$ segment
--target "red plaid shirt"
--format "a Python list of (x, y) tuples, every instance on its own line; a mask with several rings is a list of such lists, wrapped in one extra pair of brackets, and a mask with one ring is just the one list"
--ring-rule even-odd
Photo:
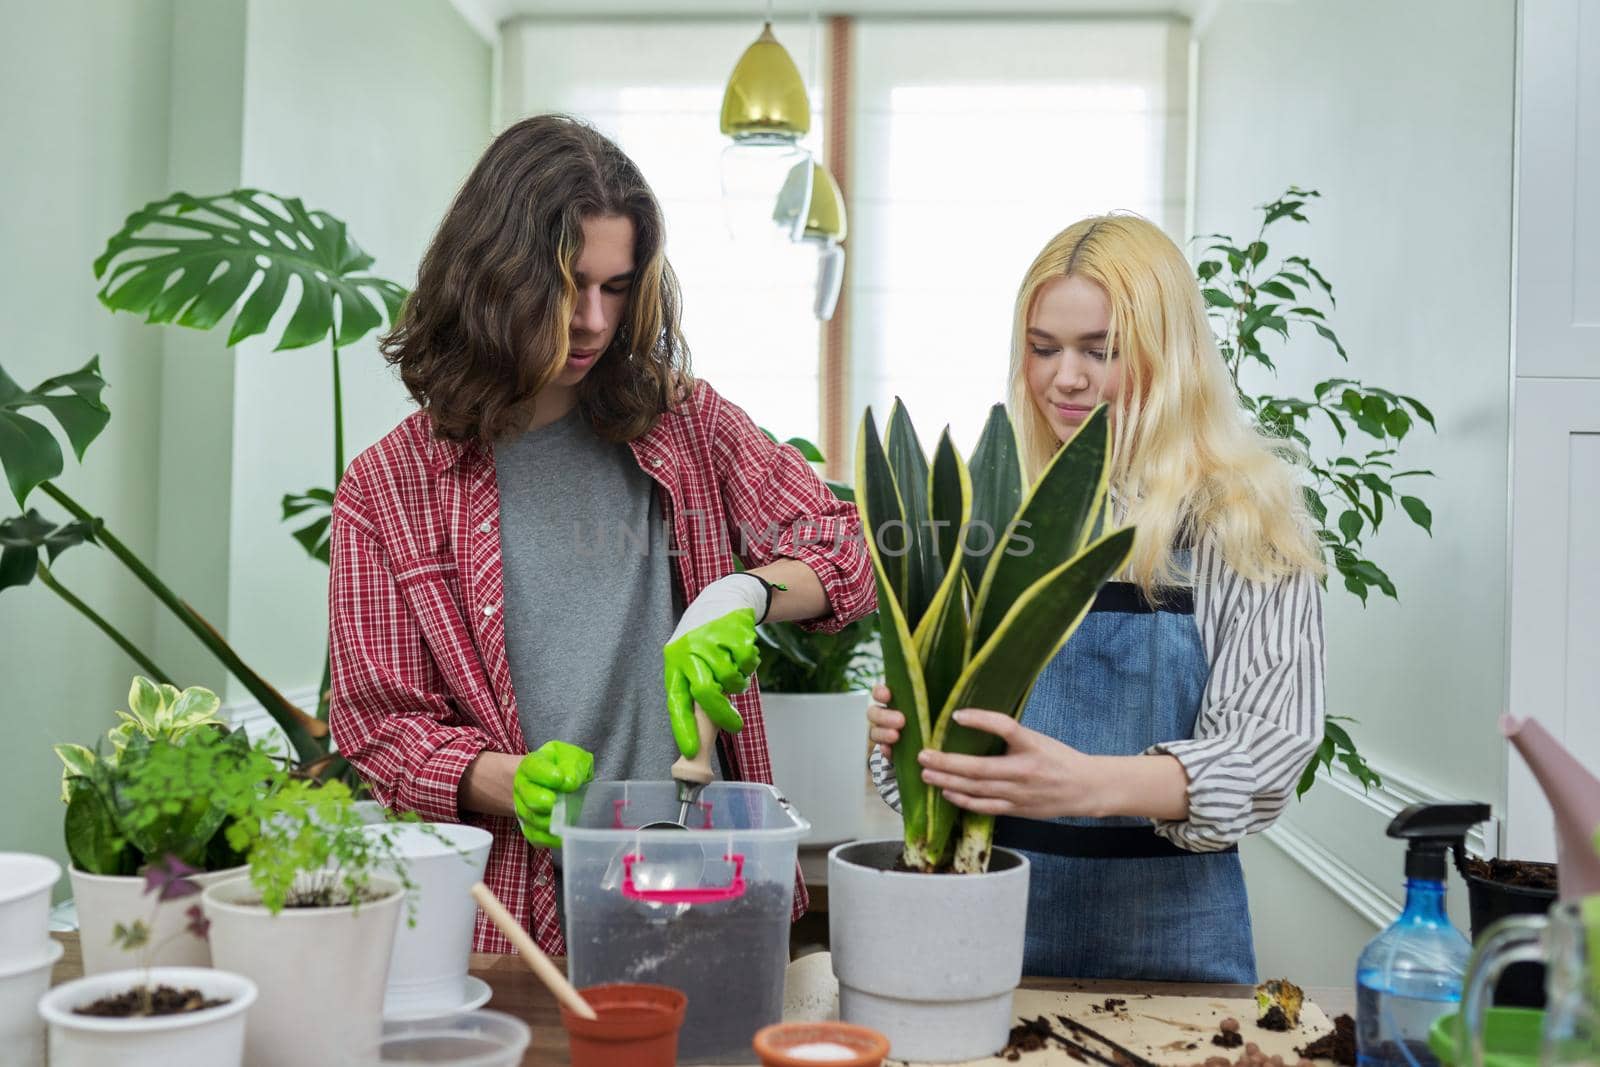
[[(472, 821), (495, 834), (485, 881), (547, 953), (564, 954), (549, 852), (528, 845), (513, 819), (458, 812), (457, 793), (461, 775), (480, 751), (526, 753), (506, 652), (497, 482), (491, 450), (433, 438), (427, 412), (417, 411), (354, 461), (342, 481), (333, 507), (330, 592), (332, 675), (331, 728), (339, 750), (365, 778), (379, 802), (439, 822)], [(820, 578), (832, 613), (812, 626), (834, 631), (875, 607), (872, 577), (854, 506), (837, 501), (795, 449), (772, 443), (740, 409), (701, 381), (690, 399), (629, 445), (642, 470), (662, 487), (676, 551), (676, 575), (686, 602), (733, 569), (736, 543), (747, 566), (760, 566), (782, 556), (806, 562)], [(745, 720), (741, 733), (720, 743), (737, 779), (770, 783), (771, 768), (756, 685), (732, 700)], [(510, 943), (479, 913), (474, 944), (476, 951), (510, 953)], [(794, 915), (802, 915), (808, 899), (798, 878)], [(551, 605), (562, 618), (576, 616), (581, 605)]]

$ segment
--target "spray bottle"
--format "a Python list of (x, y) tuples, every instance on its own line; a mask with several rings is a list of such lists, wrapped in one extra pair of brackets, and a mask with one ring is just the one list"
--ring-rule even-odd
[(1357, 1038), (1359, 1067), (1438, 1067), (1439, 1061), (1427, 1048), (1428, 1031), (1435, 1019), (1458, 1006), (1471, 949), (1469, 940), (1451, 925), (1444, 906), (1449, 849), (1462, 849), (1467, 831), (1490, 816), (1490, 806), (1480, 803), (1418, 804), (1405, 808), (1388, 824), (1387, 835), (1408, 841), (1405, 867), (1407, 892), (1404, 910), (1399, 919), (1365, 946), (1357, 965)]

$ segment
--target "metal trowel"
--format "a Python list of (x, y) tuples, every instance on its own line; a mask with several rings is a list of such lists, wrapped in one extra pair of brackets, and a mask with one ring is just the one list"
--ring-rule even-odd
[(695, 719), (699, 740), (699, 750), (694, 758), (680, 756), (671, 768), (671, 776), (676, 784), (679, 809), (677, 821), (657, 820), (639, 828), (646, 830), (669, 829), (688, 829), (687, 820), (691, 808), (697, 801), (702, 790), (714, 778), (711, 766), (711, 755), (715, 748), (717, 733), (716, 728), (701, 708), (695, 704)]

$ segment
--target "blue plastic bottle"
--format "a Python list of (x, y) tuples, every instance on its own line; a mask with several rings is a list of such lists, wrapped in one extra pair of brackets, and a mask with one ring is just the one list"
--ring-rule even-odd
[(1356, 966), (1358, 1067), (1438, 1067), (1439, 1061), (1427, 1047), (1428, 1032), (1435, 1019), (1458, 1006), (1471, 949), (1470, 941), (1451, 925), (1445, 910), (1446, 877), (1449, 848), (1461, 848), (1468, 828), (1490, 816), (1489, 806), (1477, 803), (1412, 805), (1398, 814), (1386, 830), (1389, 836), (1409, 840), (1406, 862), (1407, 895), (1403, 914), (1365, 947)]

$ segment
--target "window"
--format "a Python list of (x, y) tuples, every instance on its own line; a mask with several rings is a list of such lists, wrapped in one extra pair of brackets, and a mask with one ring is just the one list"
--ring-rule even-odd
[[(848, 380), (842, 438), (852, 447), (861, 410), (870, 403), (882, 419), (896, 394), (905, 399), (928, 441), (948, 422), (958, 447), (970, 454), (990, 405), (1004, 400), (1015, 291), (1031, 259), (1048, 238), (1083, 215), (1117, 209), (1147, 214), (1180, 240), (1185, 179), (1187, 23), (1169, 19), (857, 19), (850, 107)], [(717, 130), (722, 90), (738, 57), (760, 30), (753, 20), (525, 20), (507, 28), (502, 99), (505, 121), (551, 109), (579, 114), (616, 139), (640, 165), (668, 214), (668, 253), (684, 284), (685, 326), (697, 372), (780, 436), (799, 434), (819, 440), (819, 326), (811, 314), (816, 255), (809, 247), (768, 255), (731, 241), (722, 223), (718, 161), (726, 141)], [(810, 85), (814, 129), (806, 147), (821, 158), (822, 82), (813, 55), (823, 42), (811, 23), (795, 19), (774, 27)]]
[[(816, 252), (802, 245), (768, 251), (731, 240), (722, 217), (719, 160), (726, 143), (718, 128), (724, 86), (739, 56), (761, 30), (757, 20), (703, 20), (547, 21), (523, 20), (506, 30), (504, 125), (538, 112), (561, 111), (582, 117), (612, 138), (636, 161), (661, 202), (667, 221), (667, 252), (683, 288), (683, 324), (696, 372), (779, 437), (799, 435), (815, 440), (819, 435), (818, 324), (812, 313)], [(806, 78), (813, 111), (812, 134), (803, 144), (820, 159), (823, 101), (811, 75), (813, 27), (806, 21), (775, 22), (774, 31)]]
[(1032, 259), (1049, 238), (1082, 216), (1121, 208), (1144, 214), (1182, 240), (1187, 26), (1172, 21), (986, 20), (861, 20), (856, 30), (853, 150), (850, 355), (852, 409), (872, 405), (881, 425), (895, 395), (904, 398), (930, 450), (938, 430), (948, 422), (957, 447), (970, 456), (991, 403), (1004, 401), (1015, 293)]

